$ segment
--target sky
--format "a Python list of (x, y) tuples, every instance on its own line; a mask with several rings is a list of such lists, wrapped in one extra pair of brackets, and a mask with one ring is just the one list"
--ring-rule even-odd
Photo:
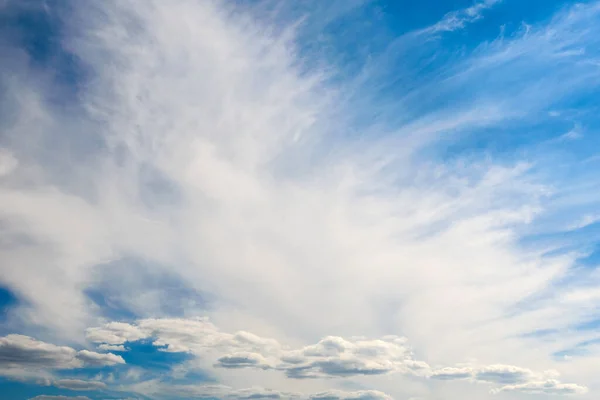
[(11, 400), (295, 399), (300, 400), (458, 400), (597, 399), (600, 395), (600, 174), (600, 1), (540, 0), (105, 0), (0, 0), (0, 398)]

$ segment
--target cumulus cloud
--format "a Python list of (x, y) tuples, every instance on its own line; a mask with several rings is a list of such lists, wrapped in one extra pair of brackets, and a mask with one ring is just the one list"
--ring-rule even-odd
[(77, 353), (74, 349), (64, 346), (59, 346), (39, 341), (33, 338), (22, 335), (11, 334), (0, 338), (0, 359), (3, 365), (7, 365), (11, 367), (26, 366), (48, 368), (67, 369), (82, 366), (81, 362), (77, 357)]
[(110, 366), (125, 363), (121, 356), (110, 353), (99, 353), (86, 350), (82, 350), (77, 353), (78, 359), (84, 362), (84, 365), (89, 366), (101, 367), (102, 366)]
[(511, 384), (529, 381), (536, 375), (530, 370), (513, 366), (503, 365), (491, 365), (478, 370), (474, 374), (476, 380), (493, 383), (504, 384)]
[(509, 365), (491, 365), (482, 367), (446, 367), (433, 370), (430, 376), (431, 379), (442, 380), (469, 380), (503, 386), (491, 389), (491, 393), (510, 392), (510, 391), (536, 394), (584, 394), (588, 392), (588, 388), (580, 385), (563, 383), (550, 377), (557, 377), (559, 374), (555, 371), (546, 371), (538, 373), (528, 369)]
[(288, 377), (300, 379), (307, 378), (366, 375), (378, 375), (400, 371), (406, 373), (413, 370), (427, 370), (428, 366), (424, 363), (415, 363), (410, 350), (406, 346), (406, 338), (390, 336), (378, 340), (360, 339), (349, 340), (339, 337), (328, 337), (323, 339), (316, 344), (301, 349), (284, 352), (281, 358), (284, 363), (280, 368), (284, 370)]
[(201, 356), (214, 355), (216, 359), (215, 367), (231, 369), (253, 368), (262, 369), (275, 369), (283, 371), (288, 377), (297, 379), (333, 377), (345, 377), (363, 375), (378, 375), (396, 372), (420, 374), (426, 372), (429, 367), (426, 363), (414, 360), (404, 337), (388, 336), (374, 340), (362, 338), (347, 339), (332, 336), (324, 338), (315, 344), (292, 350), (273, 339), (263, 338), (248, 332), (242, 331), (232, 334), (221, 331), (205, 317), (199, 319), (156, 319), (140, 320), (135, 324), (111, 323), (104, 326), (87, 330), (88, 339), (95, 342), (112, 345), (125, 342), (125, 335), (138, 340), (152, 338), (155, 346), (165, 346), (165, 351), (174, 352), (189, 352)]
[(87, 339), (93, 342), (114, 345), (120, 345), (128, 341), (136, 341), (147, 337), (149, 335), (137, 327), (126, 323), (116, 322), (111, 322), (100, 328), (88, 328), (86, 331), (86, 335)]
[[(549, 378), (559, 376), (556, 371), (535, 372), (529, 369), (510, 365), (495, 364), (484, 366), (451, 366), (439, 368), (431, 368), (426, 361), (415, 359), (406, 338), (390, 335), (379, 339), (370, 339), (362, 337), (346, 338), (332, 336), (326, 337), (314, 344), (294, 349), (273, 339), (264, 338), (245, 331), (232, 334), (222, 331), (206, 318), (190, 319), (150, 319), (138, 321), (134, 324), (120, 323), (109, 323), (102, 327), (88, 329), (88, 338), (96, 342), (107, 342), (122, 343), (125, 335), (134, 331), (136, 339), (152, 339), (154, 344), (169, 352), (188, 352), (200, 357), (215, 359), (213, 367), (235, 370), (241, 369), (272, 370), (281, 371), (290, 379), (324, 379), (374, 376), (395, 373), (427, 379), (450, 381), (455, 380), (465, 380), (492, 384), (500, 387), (492, 390), (507, 391), (537, 387), (541, 379), (556, 383), (560, 388), (581, 387), (573, 384), (564, 384)], [(365, 391), (358, 399), (367, 399), (380, 394)], [(155, 387), (160, 382), (147, 380), (141, 387)], [(336, 398), (331, 391), (322, 399)], [(196, 386), (189, 386), (187, 390), (193, 390)], [(204, 385), (201, 390), (208, 390)]]
[[(164, 346), (166, 352), (189, 352), (199, 355), (210, 353), (225, 354), (238, 354), (240, 359), (250, 359), (263, 356), (268, 357), (281, 351), (281, 345), (275, 340), (260, 337), (245, 331), (240, 331), (234, 334), (223, 332), (206, 318), (174, 319), (149, 319), (139, 320), (135, 324), (121, 323), (109, 323), (102, 327), (89, 328), (86, 332), (87, 339), (93, 342), (108, 345), (121, 345), (125, 342), (151, 338), (155, 346)], [(244, 353), (245, 357), (240, 354)]]
[(37, 369), (69, 369), (85, 367), (111, 366), (125, 363), (122, 357), (109, 353), (102, 354), (86, 350), (77, 351), (73, 348), (46, 343), (27, 336), (12, 334), (4, 337), (0, 337), (0, 362), (3, 367), (10, 369), (28, 368)]

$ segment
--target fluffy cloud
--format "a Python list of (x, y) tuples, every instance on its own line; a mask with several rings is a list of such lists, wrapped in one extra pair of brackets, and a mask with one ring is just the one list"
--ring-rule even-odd
[[(222, 331), (206, 318), (189, 319), (152, 319), (140, 320), (134, 324), (120, 323), (109, 323), (102, 327), (88, 329), (88, 339), (108, 345), (125, 342), (125, 337), (137, 340), (151, 338), (156, 346), (161, 346), (164, 352), (188, 352), (203, 358), (215, 358), (214, 367), (228, 369), (282, 370), (289, 379), (321, 379), (379, 375), (395, 373), (435, 380), (467, 380), (502, 386), (492, 391), (537, 391), (541, 380), (559, 375), (556, 371), (537, 372), (516, 366), (498, 364), (483, 366), (455, 366), (432, 368), (425, 362), (414, 358), (405, 338), (396, 336), (386, 336), (380, 339), (370, 339), (362, 337), (347, 338), (332, 336), (326, 337), (315, 344), (293, 349), (272, 339), (264, 338), (245, 331), (232, 334)], [(554, 390), (557, 394), (568, 394), (571, 388), (577, 394), (586, 388), (572, 384), (564, 384), (554, 380), (546, 380), (555, 385)], [(357, 399), (369, 399), (379, 393), (363, 392)], [(162, 387), (158, 381), (148, 381), (141, 387)], [(197, 390), (196, 386), (180, 386), (178, 390)], [(319, 394), (323, 399), (338, 398), (331, 394)], [(201, 386), (202, 391), (208, 390), (209, 386)], [(545, 388), (549, 393), (553, 388)]]
[(86, 336), (90, 341), (98, 343), (104, 343), (112, 345), (120, 345), (128, 341), (136, 341), (147, 337), (148, 334), (137, 327), (126, 323), (112, 322), (101, 328), (90, 328), (86, 330)]
[(0, 362), (3, 367), (11, 369), (27, 368), (36, 369), (68, 369), (84, 367), (112, 366), (125, 363), (122, 357), (109, 353), (98, 353), (86, 350), (77, 351), (73, 348), (46, 343), (27, 336), (13, 334), (0, 338)]
[(206, 318), (194, 318), (190, 319), (146, 319), (138, 321), (134, 324), (120, 323), (109, 323), (102, 327), (87, 329), (86, 334), (87, 339), (101, 345), (121, 345), (128, 341), (133, 341), (152, 338), (154, 345), (164, 347), (166, 352), (189, 352), (198, 355), (213, 354), (222, 359), (222, 366), (234, 368), (236, 364), (245, 364), (253, 366), (263, 367), (276, 360), (272, 358), (281, 352), (281, 345), (275, 340), (262, 338), (248, 332), (242, 331), (232, 334), (227, 333), (220, 330)]
[(111, 366), (125, 363), (121, 356), (110, 353), (99, 353), (86, 350), (82, 350), (77, 353), (77, 358), (83, 362), (85, 366), (97, 367), (106, 366)]
[(563, 383), (555, 379), (549, 379), (560, 375), (555, 371), (546, 371), (541, 373), (537, 373), (531, 370), (514, 366), (506, 365), (491, 365), (477, 368), (473, 367), (446, 367), (433, 370), (430, 376), (431, 379), (442, 380), (469, 380), (503, 386), (491, 389), (491, 393), (497, 394), (503, 392), (518, 392), (536, 394), (553, 394), (557, 395), (578, 394), (584, 394), (588, 392), (588, 388), (580, 385)]
[(360, 375), (379, 375), (398, 371), (406, 373), (413, 370), (427, 370), (428, 366), (424, 363), (415, 363), (409, 350), (406, 346), (406, 339), (394, 336), (390, 336), (377, 340), (359, 339), (349, 340), (339, 337), (328, 337), (323, 339), (316, 344), (308, 346), (298, 350), (286, 351), (281, 357), (283, 363), (279, 368), (285, 370), (287, 377), (294, 378), (344, 377)]
[(426, 363), (414, 360), (405, 338), (390, 336), (374, 340), (362, 338), (345, 339), (340, 337), (326, 337), (315, 344), (296, 349), (290, 349), (274, 340), (260, 337), (248, 332), (242, 331), (232, 334), (220, 331), (216, 326), (204, 318), (198, 319), (154, 319), (140, 320), (135, 324), (113, 323), (97, 328), (87, 329), (88, 339), (101, 345), (114, 345), (124, 343), (127, 339), (134, 340), (152, 338), (155, 346), (165, 346), (165, 352), (188, 352), (202, 356), (213, 355), (216, 359), (215, 366), (230, 369), (252, 368), (282, 370), (288, 377), (298, 379), (311, 378), (344, 377), (363, 375), (379, 375), (394, 372), (425, 374), (429, 367)]
[(49, 368), (64, 369), (74, 368), (82, 366), (82, 362), (77, 357), (77, 353), (74, 349), (64, 346), (59, 346), (39, 341), (33, 338), (21, 335), (12, 334), (0, 338), (0, 360), (2, 364), (11, 367), (20, 367), (18, 366)]

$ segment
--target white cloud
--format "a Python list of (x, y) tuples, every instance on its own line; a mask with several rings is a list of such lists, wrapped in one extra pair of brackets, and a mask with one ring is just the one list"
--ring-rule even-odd
[(98, 381), (90, 381), (75, 379), (61, 379), (54, 382), (53, 381), (53, 385), (59, 388), (67, 389), (72, 390), (85, 390), (83, 391), (98, 390), (104, 389), (107, 387), (105, 383)]
[(28, 400), (92, 400), (86, 396), (73, 396), (53, 395), (39, 395)]
[[(445, 365), (436, 377), (465, 378), (464, 370), (448, 369), (467, 358), (479, 359), (478, 365), (527, 365), (534, 371), (557, 367), (548, 356), (574, 338), (563, 336), (552, 342), (527, 342), (518, 335), (552, 326), (566, 328), (590, 315), (598, 299), (563, 303), (564, 288), (552, 287), (570, 271), (576, 256), (551, 257), (545, 248), (523, 249), (518, 239), (547, 209), (548, 181), (539, 178), (524, 163), (471, 157), (450, 163), (424, 159), (421, 150), (438, 140), (467, 134), (537, 110), (595, 78), (581, 63), (568, 66), (569, 76), (547, 68), (553, 60), (587, 56), (566, 51), (598, 36), (597, 5), (582, 6), (523, 37), (494, 42), (446, 71), (454, 75), (441, 82), (437, 75), (428, 83), (436, 94), (463, 88), (481, 74), (499, 80), (471, 103), (448, 102), (446, 110), (420, 114), (417, 98), (428, 90), (418, 90), (407, 98), (413, 109), (387, 105), (401, 121), (390, 128), (374, 126), (359, 131), (343, 117), (366, 110), (346, 109), (345, 97), (361, 97), (361, 89), (327, 84), (324, 71), (308, 71), (289, 29), (280, 37), (278, 28), (246, 17), (245, 10), (230, 12), (217, 2), (120, 1), (81, 6), (74, 1), (63, 46), (82, 62), (91, 79), (83, 84), (76, 103), (63, 108), (48, 103), (59, 90), (43, 75), (26, 67), (0, 70), (2, 78), (11, 75), (3, 94), (14, 107), (11, 118), (2, 118), (2, 135), (18, 166), (5, 167), (0, 186), (0, 215), (3, 245), (0, 249), (0, 281), (23, 299), (16, 313), (26, 327), (45, 328), (68, 339), (79, 340), (85, 327), (100, 325), (98, 307), (92, 307), (84, 289), (96, 287), (100, 273), (123, 297), (136, 302), (137, 324), (112, 324), (87, 331), (88, 339), (105, 347), (151, 337), (168, 351), (183, 351), (210, 356), (210, 367), (220, 359), (246, 368), (216, 370), (228, 385), (247, 380), (256, 365), (261, 371), (256, 384), (297, 385), (277, 368), (306, 375), (336, 378), (401, 371), (417, 374), (419, 364), (396, 339), (351, 339), (352, 335), (380, 338), (391, 333), (408, 335), (415, 353), (432, 365)], [(141, 282), (121, 282), (118, 269), (127, 270), (131, 259), (140, 260), (152, 273), (169, 272), (196, 291), (211, 294), (210, 314), (222, 331), (204, 319), (155, 319), (155, 302), (143, 301), (146, 289)], [(87, 363), (119, 363), (119, 357), (39, 344), (44, 367), (53, 368)], [(494, 2), (486, 1), (445, 17), (437, 30), (453, 30), (478, 19)], [(487, 382), (525, 378), (522, 371), (473, 371)], [(507, 72), (517, 68), (546, 79), (533, 85), (525, 79), (505, 86)], [(405, 388), (381, 379), (381, 389), (401, 398)], [(550, 289), (555, 297), (530, 305), (529, 299)], [(180, 312), (186, 316), (206, 313), (196, 303)], [(17, 172), (23, 185), (6, 184), (5, 176)], [(24, 349), (19, 362), (35, 364)], [(31, 339), (12, 338), (11, 347)], [(123, 261), (114, 272), (106, 265)], [(573, 286), (573, 299), (582, 288)], [(30, 143), (52, 143), (49, 148)]]
[(18, 163), (17, 159), (6, 149), (0, 148), (0, 177), (2, 177), (9, 174), (17, 167)]
[(451, 12), (447, 14), (438, 22), (425, 30), (426, 33), (449, 32), (464, 28), (467, 24), (472, 23), (482, 18), (483, 12), (488, 9), (501, 2), (503, 0), (483, 0), (476, 2), (471, 6), (461, 10)]
[(86, 331), (86, 336), (88, 340), (98, 343), (107, 343), (113, 345), (120, 345), (128, 341), (136, 341), (148, 337), (148, 333), (133, 325), (127, 323), (115, 322), (111, 322), (100, 328), (88, 328)]
[(215, 365), (216, 367), (225, 368), (235, 369), (244, 368), (251, 368), (270, 369), (275, 366), (269, 364), (268, 360), (263, 357), (262, 355), (254, 353), (242, 352), (237, 352), (232, 354), (224, 355), (218, 359)]
[[(227, 333), (220, 330), (206, 318), (190, 319), (156, 319), (140, 320), (136, 324), (118, 323), (108, 323), (104, 327), (87, 329), (88, 335), (96, 342), (120, 342), (127, 333), (136, 332), (135, 339), (153, 339), (154, 345), (165, 346), (164, 352), (189, 352), (206, 361), (205, 366), (214, 361), (213, 367), (233, 370), (246, 369), (282, 371), (290, 379), (328, 379), (335, 378), (368, 377), (395, 373), (428, 379), (449, 381), (454, 380), (465, 380), (493, 384), (500, 387), (492, 390), (508, 391), (510, 387), (534, 387), (543, 379), (554, 382), (560, 387), (585, 387), (572, 384), (564, 384), (550, 378), (557, 378), (560, 374), (556, 371), (535, 372), (529, 369), (510, 365), (495, 364), (484, 366), (453, 366), (432, 368), (424, 361), (415, 359), (405, 337), (391, 336), (375, 339), (360, 337), (346, 339), (332, 336), (324, 338), (316, 343), (295, 349), (271, 339), (260, 337), (248, 332)], [(158, 381), (148, 381), (140, 384), (142, 388), (158, 388)], [(196, 390), (197, 386), (189, 386), (186, 390)], [(203, 385), (202, 390), (208, 389)]]
[(11, 369), (29, 368), (34, 370), (39, 369), (69, 369), (85, 367), (112, 366), (125, 363), (122, 357), (109, 353), (98, 353), (85, 350), (77, 351), (73, 348), (46, 343), (27, 336), (12, 334), (4, 337), (0, 337), (0, 362), (4, 368)]
[(432, 379), (445, 380), (450, 380), (469, 379), (473, 377), (473, 369), (468, 367), (445, 367), (434, 370), (430, 376)]
[(116, 345), (102, 344), (98, 346), (98, 349), (104, 351), (117, 351), (122, 352), (126, 351), (126, 348), (122, 345)]
[[(162, 347), (162, 351), (171, 352), (186, 352), (196, 355), (201, 363), (200, 368), (205, 369), (217, 366), (224, 370), (240, 369), (253, 367), (262, 370), (274, 368), (280, 363), (278, 357), (283, 349), (277, 340), (264, 338), (245, 331), (241, 331), (231, 334), (220, 330), (206, 318), (198, 318), (180, 319), (148, 319), (138, 321), (134, 324), (120, 323), (109, 323), (101, 327), (86, 330), (88, 340), (103, 345), (121, 345), (127, 341), (131, 341), (152, 339), (154, 345)], [(182, 366), (184, 374), (190, 366)]]
[(82, 350), (77, 353), (78, 359), (84, 362), (84, 365), (89, 366), (101, 367), (102, 366), (110, 366), (125, 363), (121, 356), (110, 353), (99, 353), (86, 350)]
[(580, 139), (584, 136), (583, 135), (579, 130), (574, 129), (560, 136), (558, 139), (564, 141), (571, 141)]
[(21, 382), (43, 386), (50, 386), (54, 377), (51, 371), (36, 368), (13, 366), (8, 365), (0, 367), (0, 376), (13, 381)]
[(600, 214), (588, 214), (583, 216), (578, 220), (571, 224), (567, 227), (567, 230), (575, 230), (579, 229), (584, 228), (593, 224), (600, 222)]
[(28, 366), (35, 367), (64, 369), (80, 367), (84, 364), (77, 358), (77, 353), (74, 349), (64, 346), (60, 346), (38, 341), (30, 337), (13, 334), (0, 338), (0, 358), (2, 365), (12, 367)]
[(166, 395), (172, 396), (174, 395), (189, 398), (212, 398), (217, 397), (226, 400), (271, 399), (323, 400), (392, 400), (392, 397), (384, 393), (374, 390), (348, 391), (334, 390), (312, 394), (306, 394), (273, 390), (259, 387), (236, 389), (222, 385), (191, 385), (171, 384), (156, 380), (150, 380), (123, 387), (123, 390), (135, 393), (139, 393), (152, 398), (159, 398)]
[(508, 365), (498, 365), (496, 364), (475, 369), (473, 373), (475, 379), (481, 382), (486, 382), (490, 383), (503, 384), (520, 383), (520, 382), (541, 380), (545, 379), (556, 378), (560, 376), (559, 372), (555, 370), (548, 370), (540, 372), (535, 372), (529, 369)]
[(330, 391), (317, 394), (309, 396), (309, 400), (392, 400), (392, 397), (386, 394), (379, 391), (371, 390), (366, 390), (362, 391), (352, 392), (334, 391)]
[(508, 365), (491, 365), (478, 370), (475, 373), (475, 379), (479, 381), (500, 384), (511, 384), (525, 382), (531, 380), (535, 375), (531, 370)]
[(580, 394), (587, 393), (588, 389), (583, 386), (575, 384), (566, 384), (561, 382), (556, 379), (560, 374), (556, 371), (551, 370), (542, 372), (535, 372), (529, 369), (519, 367), (510, 365), (488, 365), (490, 366), (476, 367), (463, 366), (457, 367), (447, 367), (434, 369), (429, 376), (431, 379), (448, 381), (453, 380), (469, 380), (475, 382), (487, 383), (502, 386), (491, 389), (491, 392), (496, 394), (505, 391), (519, 391), (533, 393), (541, 393), (544, 387), (548, 394)]
[(405, 373), (422, 371), (426, 371), (430, 368), (426, 363), (413, 361), (411, 352), (406, 346), (406, 339), (392, 336), (376, 340), (362, 339), (347, 340), (340, 337), (326, 337), (314, 345), (308, 346), (301, 349), (284, 352), (280, 359), (285, 363), (279, 368), (284, 370), (288, 377), (297, 379), (327, 377), (344, 377), (360, 375), (378, 375), (393, 372), (401, 372)]
[(427, 371), (429, 367), (426, 363), (414, 360), (404, 338), (392, 336), (374, 340), (363, 338), (345, 339), (341, 337), (326, 337), (315, 344), (296, 349), (292, 349), (272, 339), (262, 338), (251, 333), (242, 331), (234, 334), (223, 332), (205, 318), (196, 319), (151, 319), (138, 321), (135, 325), (120, 323), (110, 323), (103, 327), (87, 329), (88, 339), (98, 343), (106, 343), (110, 344), (123, 343), (123, 339), (128, 333), (137, 332), (130, 338), (143, 339), (151, 338), (156, 346), (166, 346), (165, 352), (190, 352), (201, 357), (212, 356), (216, 359), (215, 367), (233, 369), (249, 368), (282, 370), (288, 377), (298, 379), (332, 377), (344, 377), (360, 375), (378, 375), (393, 372), (411, 373), (418, 374)]
[(588, 393), (588, 389), (586, 387), (574, 384), (565, 384), (555, 380), (546, 380), (548, 381), (534, 382), (529, 382), (521, 384), (504, 386), (498, 389), (493, 389), (491, 393), (512, 392), (518, 392), (532, 394), (559, 395), (563, 395), (584, 394)]

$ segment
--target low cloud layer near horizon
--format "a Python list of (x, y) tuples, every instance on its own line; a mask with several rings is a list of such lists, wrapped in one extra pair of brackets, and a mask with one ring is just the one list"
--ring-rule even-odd
[(15, 399), (58, 400), (137, 399), (502, 400), (575, 396), (584, 400), (597, 398), (600, 388), (596, 372), (600, 359), (600, 195), (599, 161), (600, 2), (555, 1), (523, 3), (509, 0), (400, 2), (380, 0), (322, 1), (28, 1), (0, 1), (0, 391)]

